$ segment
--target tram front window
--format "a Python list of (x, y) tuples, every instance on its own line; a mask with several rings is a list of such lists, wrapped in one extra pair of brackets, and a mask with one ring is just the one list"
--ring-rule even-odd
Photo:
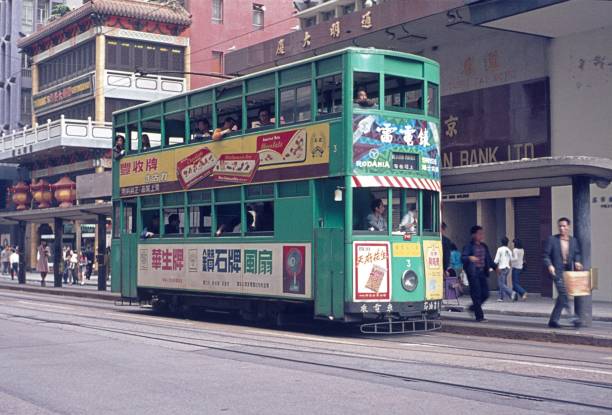
[(392, 232), (402, 234), (409, 233), (414, 235), (419, 233), (418, 218), (419, 218), (418, 207), (418, 193), (416, 190), (408, 189), (393, 189), (392, 192), (393, 197), (392, 218)]
[(353, 191), (353, 230), (357, 233), (379, 233), (386, 234), (388, 231), (388, 215), (387, 211), (388, 203), (388, 193), (386, 188), (355, 188)]

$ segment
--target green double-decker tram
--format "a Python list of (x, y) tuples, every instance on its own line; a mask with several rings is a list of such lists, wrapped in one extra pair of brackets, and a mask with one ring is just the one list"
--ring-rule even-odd
[(112, 247), (112, 288), (126, 298), (150, 301), (157, 307), (202, 307), (235, 311), (250, 319), (269, 319), (306, 311), (315, 318), (362, 324), (363, 331), (403, 331), (435, 328), (443, 292), (442, 248), (440, 238), (439, 64), (425, 58), (386, 50), (350, 48), (226, 81), (165, 100), (145, 104), (113, 113), (115, 140), (113, 174), (114, 225)]

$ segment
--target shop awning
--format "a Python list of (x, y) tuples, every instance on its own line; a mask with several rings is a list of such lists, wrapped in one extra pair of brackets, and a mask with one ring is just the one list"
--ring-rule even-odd
[(606, 188), (612, 180), (612, 160), (605, 158), (574, 156), (565, 156), (561, 157), (549, 157), (464, 166), (442, 169), (442, 192), (459, 193), (475, 191), (490, 191), (570, 185), (574, 176), (590, 177), (592, 182)]
[(84, 223), (97, 223), (98, 215), (112, 216), (112, 202), (105, 202), (100, 203), (83, 204), (65, 208), (58, 207), (43, 209), (31, 209), (22, 211), (0, 212), (0, 224), (14, 224), (19, 221), (23, 221), (33, 223), (52, 223), (55, 218), (60, 218), (64, 220), (78, 220)]

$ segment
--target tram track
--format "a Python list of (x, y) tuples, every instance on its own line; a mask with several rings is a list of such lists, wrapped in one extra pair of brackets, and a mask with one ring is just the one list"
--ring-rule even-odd
[[(219, 342), (215, 340), (206, 340), (188, 341), (177, 336), (151, 333), (105, 327), (91, 324), (77, 323), (37, 317), (15, 315), (16, 318), (31, 320), (44, 323), (64, 325), (136, 338), (176, 344), (255, 358), (271, 359), (282, 362), (349, 372), (398, 380), (445, 387), (467, 391), (496, 395), (508, 398), (560, 404), (599, 410), (612, 411), (612, 406), (605, 406), (601, 405), (526, 393), (509, 391), (501, 391), (497, 389), (420, 377), (411, 376), (383, 371), (370, 370), (351, 366), (329, 363), (317, 362), (305, 359), (299, 359), (267, 353), (244, 350), (238, 350), (234, 347), (228, 346), (240, 346), (266, 350), (287, 351), (301, 353), (308, 352), (303, 350), (273, 348), (268, 346), (248, 345), (233, 343), (226, 346), (211, 345), (210, 342)], [(577, 381), (585, 386), (611, 388), (610, 384), (601, 384), (597, 382), (589, 382)], [(422, 364), (422, 362), (410, 362), (394, 359), (385, 359), (386, 362), (397, 363), (413, 363)], [(336, 357), (360, 357), (353, 354), (349, 355), (332, 353)], [(371, 360), (378, 360), (368, 356), (364, 356)], [(542, 380), (547, 377), (538, 377)], [(550, 380), (559, 380), (552, 377)]]
[[(585, 365), (584, 368), (605, 369), (612, 366), (610, 363), (600, 361), (560, 358), (548, 355), (534, 354), (471, 348), (445, 344), (415, 343), (423, 347), (427, 347), (476, 353), (484, 353), (491, 354), (486, 358), (495, 359), (502, 355), (506, 359), (510, 356), (520, 358), (545, 359), (551, 362), (557, 361), (566, 364), (570, 363)], [(234, 333), (203, 328), (191, 328), (176, 324), (171, 317), (167, 319), (167, 324), (139, 321), (137, 324), (159, 329), (173, 329), (187, 331), (202, 334), (215, 335), (238, 340), (264, 341), (284, 346), (295, 346), (291, 343), (281, 341), (283, 334), (287, 333), (286, 329), (282, 331), (278, 339), (272, 340), (275, 335), (269, 337), (269, 333), (256, 334), (248, 333)], [(374, 338), (370, 336), (348, 336), (339, 339), (304, 337), (300, 339), (312, 342), (336, 343), (359, 347), (368, 348), (372, 345), (355, 342), (347, 344), (344, 339), (365, 340), (386, 343), (386, 347), (382, 347), (387, 351), (406, 351), (406, 347), (388, 347), (398, 341), (381, 338)], [(135, 322), (125, 318), (104, 317), (89, 315), (85, 316), (58, 310), (52, 310), (56, 314), (72, 317), (79, 317), (102, 321), (108, 321), (126, 324), (135, 324)], [(471, 356), (460, 353), (442, 352), (436, 349), (435, 354), (462, 357), (485, 357), (483, 356)], [(319, 353), (334, 352), (334, 349), (317, 346), (312, 348)], [(232, 327), (243, 327), (257, 329), (262, 329), (257, 326), (240, 325), (232, 324)], [(304, 332), (304, 330), (290, 330), (289, 333), (318, 334), (313, 332)], [(84, 307), (76, 303), (53, 301), (57, 304), (68, 304), (80, 307)], [(220, 339), (214, 341), (236, 345), (242, 345), (242, 343), (235, 343)], [(185, 340), (202, 340), (193, 337), (177, 336)], [(167, 318), (141, 313), (136, 313), (139, 315), (148, 316), (152, 318)], [(29, 307), (13, 305), (14, 307), (26, 310), (34, 310)], [(113, 310), (112, 307), (97, 306), (98, 309)], [(212, 322), (212, 324), (230, 324), (226, 322)], [(199, 324), (200, 320), (188, 320)], [(413, 363), (423, 363), (416, 359)], [(456, 368), (465, 368), (457, 365)], [(126, 313), (127, 317), (132, 315)], [(182, 322), (185, 320), (176, 320)]]

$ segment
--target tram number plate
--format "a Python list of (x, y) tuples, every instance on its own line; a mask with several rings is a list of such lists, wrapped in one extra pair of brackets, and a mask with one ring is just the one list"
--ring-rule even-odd
[(441, 301), (426, 301), (424, 304), (424, 310), (427, 311), (439, 311), (441, 308)]

